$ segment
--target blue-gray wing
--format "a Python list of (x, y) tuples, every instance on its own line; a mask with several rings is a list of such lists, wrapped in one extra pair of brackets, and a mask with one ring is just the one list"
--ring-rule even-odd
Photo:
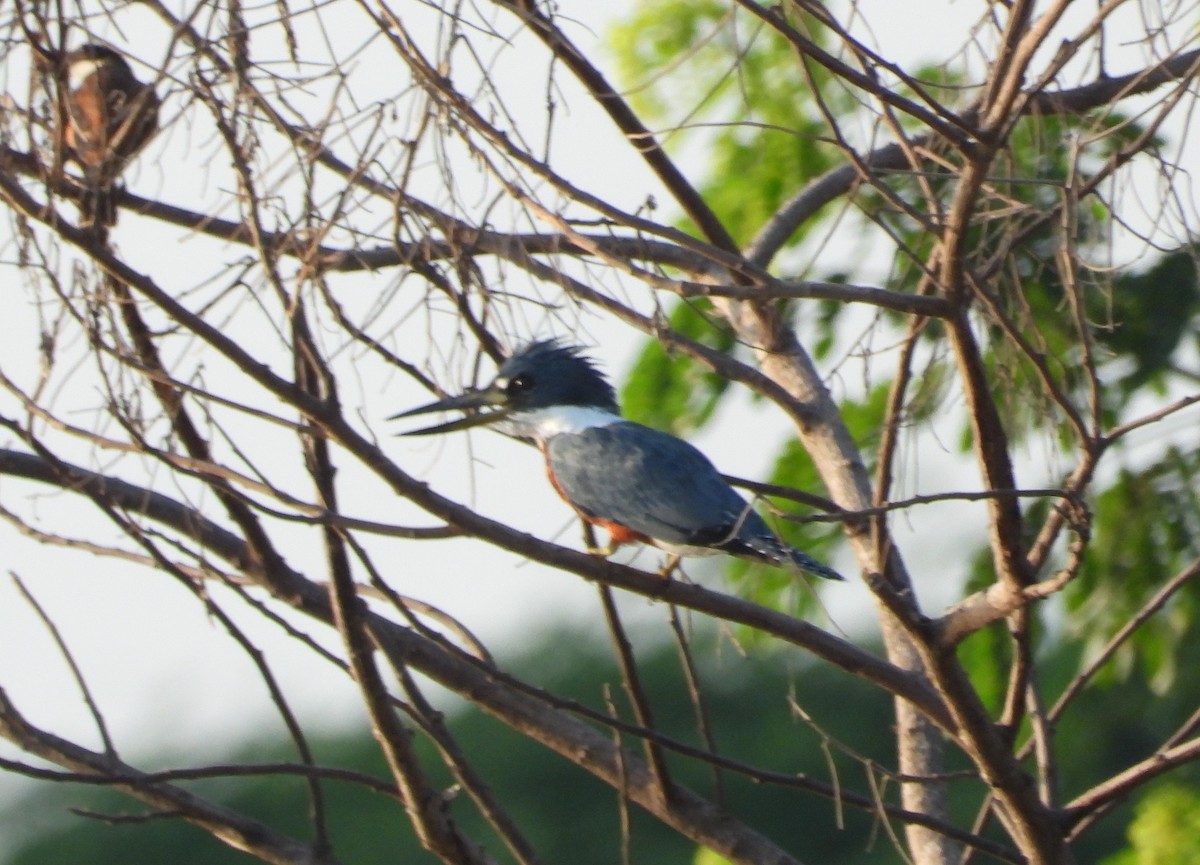
[(707, 457), (689, 443), (669, 435), (628, 421), (552, 437), (547, 444), (548, 463), (561, 489), (574, 506), (588, 516), (620, 524), (652, 538), (672, 544), (721, 547), (738, 537), (772, 536), (766, 524), (722, 478)]

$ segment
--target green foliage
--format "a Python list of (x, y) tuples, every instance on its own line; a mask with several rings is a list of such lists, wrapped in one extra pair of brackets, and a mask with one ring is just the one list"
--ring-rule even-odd
[[(1016, 125), (1006, 157), (996, 163), (998, 174), (1010, 182), (991, 204), (1004, 218), (979, 220), (972, 239), (973, 258), (985, 262), (1010, 243), (1013, 232), (1022, 232), (1022, 241), (1012, 249), (1010, 265), (998, 275), (992, 286), (1006, 315), (1038, 352), (1065, 392), (1073, 396), (1077, 405), (1086, 405), (1087, 382), (1083, 352), (1087, 340), (1100, 339), (1109, 350), (1094, 359), (1101, 368), (1127, 365), (1135, 343), (1112, 338), (1129, 324), (1161, 323), (1163, 293), (1141, 288), (1138, 278), (1125, 273), (1113, 285), (1107, 269), (1087, 267), (1089, 261), (1106, 261), (1113, 217), (1101, 197), (1089, 196), (1071, 207), (1071, 248), (1080, 262), (1067, 273), (1062, 270), (1060, 255), (1066, 243), (1060, 215), (1048, 215), (1063, 204), (1065, 190), (1082, 171), (1094, 170), (1143, 132), (1141, 125), (1114, 111), (1094, 117), (1028, 117)], [(1009, 339), (995, 339), (991, 361), (1011, 375), (1012, 386), (1001, 391), (1014, 397), (1002, 403), (1017, 437), (1035, 429), (1062, 423), (1061, 414), (1042, 398), (1030, 401), (1028, 395), (1042, 392), (1032, 366), (1019, 358)], [(1086, 157), (1078, 157), (1075, 142), (1084, 134), (1093, 140)], [(1086, 334), (1081, 333), (1072, 293), (1083, 306)], [(1155, 373), (1139, 363), (1141, 384)], [(1163, 333), (1186, 326), (1186, 316)], [(1175, 266), (1172, 274), (1182, 281), (1184, 274)], [(1175, 294), (1180, 299), (1190, 294), (1185, 288)], [(1193, 293), (1196, 281), (1193, 270), (1190, 281)], [(1164, 362), (1171, 348), (1156, 359)], [(1166, 315), (1183, 312), (1178, 306)]]
[[(833, 301), (818, 301), (803, 307), (804, 313), (812, 317), (815, 325), (814, 329), (816, 336), (810, 349), (817, 360), (828, 358), (836, 343), (837, 331), (835, 327), (836, 320), (844, 309), (844, 305)], [(844, 282), (840, 275), (830, 280), (832, 282)], [(794, 303), (791, 308), (799, 311), (802, 304)]]
[[(817, 63), (803, 64), (791, 44), (751, 16), (713, 0), (651, 0), (611, 30), (608, 41), (635, 106), (659, 129), (692, 123), (672, 139), (701, 141), (707, 159), (700, 191), (739, 242), (751, 238), (784, 201), (843, 158), (827, 140), (826, 117), (814, 94), (821, 93), (828, 113), (847, 125), (864, 109)], [(973, 265), (985, 273), (996, 255), (1006, 250), (1010, 260), (985, 287), (994, 293), (1005, 315), (1039, 353), (1065, 393), (1085, 406), (1088, 386), (1078, 326), (1060, 270), (1059, 253), (1063, 245), (1061, 218), (1050, 213), (1063, 202), (1064, 190), (1080, 173), (1094, 170), (1144, 133), (1142, 125), (1108, 108), (1092, 115), (1028, 116), (1015, 123), (1006, 151), (997, 159), (966, 243)], [(1160, 387), (1173, 356), (1200, 313), (1200, 288), (1190, 246), (1169, 255), (1143, 274), (1122, 274), (1113, 281), (1104, 268), (1077, 267), (1071, 275), (1096, 338), (1104, 348), (1097, 362), (1119, 376), (1124, 398), (1148, 382)], [(899, 243), (890, 290), (913, 291), (926, 272), (914, 263), (927, 260), (935, 237), (908, 214), (928, 211), (930, 194), (945, 203), (957, 187), (952, 153), (943, 176), (889, 176), (887, 195), (866, 184), (855, 198), (869, 220), (884, 224)], [(1012, 441), (1018, 444), (1038, 429), (1066, 437), (1066, 417), (1045, 395), (1037, 371), (996, 324), (985, 357)], [(668, 363), (656, 357), (646, 403), (656, 406), (655, 426), (691, 430), (707, 421), (723, 389), (690, 373), (685, 362)], [(1093, 194), (1072, 207), (1072, 243), (1083, 261), (1104, 258), (1112, 219), (1103, 200)], [(949, 100), (956, 80), (941, 68), (930, 67), (917, 72), (925, 86)], [(788, 21), (820, 46), (826, 30), (793, 11)], [(831, 335), (840, 306), (824, 308), (822, 334)], [(800, 227), (790, 242), (796, 246), (821, 221), (818, 217)], [(668, 412), (681, 405), (689, 415), (676, 423)], [(927, 339), (942, 339), (940, 327), (928, 329)], [(813, 349), (827, 352), (831, 343), (827, 336)], [(1074, 146), (1086, 137), (1087, 149)]]
[(1197, 319), (1200, 315), (1200, 285), (1197, 278), (1197, 246), (1190, 245), (1162, 257), (1152, 266), (1142, 273), (1124, 272), (1117, 277), (1110, 294), (1093, 296), (1090, 313), (1099, 324), (1097, 334), (1101, 342), (1128, 370), (1119, 381), (1124, 398), (1147, 383), (1161, 387), (1175, 355), (1185, 337), (1191, 336), (1192, 348), (1200, 347), (1200, 332), (1197, 327)]
[[(1075, 450), (1078, 444), (1067, 414), (1047, 392), (1045, 376), (1086, 420), (1093, 414), (1089, 360), (1098, 372), (1101, 422), (1109, 427), (1129, 418), (1125, 408), (1149, 391), (1162, 395), (1175, 382), (1178, 359), (1200, 350), (1200, 244), (1187, 243), (1140, 270), (1118, 273), (1110, 265), (1114, 218), (1102, 193), (1067, 202), (1068, 191), (1146, 131), (1142, 124), (1108, 107), (1088, 115), (1026, 116), (1016, 122), (1005, 152), (992, 164), (962, 249), (969, 272), (983, 275), (988, 301), (974, 301), (986, 372), (1011, 444)], [(702, 139), (706, 170), (700, 190), (740, 243), (752, 238), (781, 204), (842, 157), (820, 141), (829, 134), (812, 89), (815, 84), (841, 128), (853, 129), (863, 115), (819, 69), (809, 83), (791, 46), (714, 1), (660, 0), (645, 3), (613, 39), (627, 85), (638, 88), (638, 108), (660, 129), (691, 124), (731, 124), (720, 129), (688, 129), (674, 136), (674, 146)], [(1149, 464), (1129, 465), (1114, 478), (1101, 477), (1094, 488), (1092, 536), (1080, 575), (1062, 595), (1067, 615), (1039, 621), (1039, 685), (1047, 696), (1057, 693), (1169, 578), (1200, 554), (1200, 456), (1193, 447), (1168, 449), (1159, 441)], [(1186, 672), (1200, 666), (1200, 586), (1188, 585), (1128, 640), (1091, 689), (1078, 696), (1055, 730), (1063, 793), (1085, 789), (1150, 754), (1195, 707), (1200, 683)], [(956, 153), (939, 149), (945, 173), (887, 175), (885, 189), (865, 183), (853, 196), (866, 219), (846, 220), (844, 232), (881, 226), (897, 244), (887, 289), (911, 293), (924, 281), (936, 238), (912, 215), (941, 211), (958, 189)], [(1127, 853), (1105, 865), (1182, 865), (1200, 861), (1196, 787), (1158, 787), (1138, 804)], [(708, 421), (724, 391), (722, 383), (699, 380), (686, 361), (667, 365), (651, 344), (642, 359), (654, 358), (627, 387), (627, 403), (646, 384), (656, 427), (691, 430)], [(1000, 707), (1008, 682), (1012, 648), (1003, 622), (966, 639), (957, 652), (984, 701), (994, 711)], [(912, 421), (927, 419), (953, 391), (954, 369), (945, 356), (945, 330), (935, 322), (922, 333), (931, 354), (908, 402)], [(803, 613), (812, 597), (782, 571), (733, 561), (728, 570), (743, 593), (776, 608)], [(785, 443), (770, 480), (804, 490), (822, 488), (814, 464), (796, 441)], [(870, 454), (882, 417), (882, 385), (861, 405), (849, 402), (842, 408), (853, 433)], [(797, 524), (775, 521), (790, 543), (826, 559), (838, 533), (835, 524)], [(1113, 830), (1126, 818), (1121, 813), (1092, 830), (1076, 851), (1078, 861), (1097, 861), (1121, 843)], [(812, 352), (820, 358), (835, 348), (839, 305), (796, 304), (821, 322)], [(994, 580), (990, 554), (983, 550), (973, 561), (971, 583), (976, 589)], [(1037, 527), (1047, 515), (1046, 501), (1025, 503), (1026, 526)], [(792, 249), (828, 221), (824, 212), (799, 228)], [(700, 851), (698, 865), (717, 865), (719, 858)], [(928, 68), (917, 77), (935, 81), (939, 73)], [(701, 334), (721, 330), (705, 321)], [(899, 122), (921, 133), (902, 113)], [(962, 448), (973, 444), (964, 428)]]
[[(787, 198), (843, 158), (827, 139), (825, 116), (814, 92), (822, 93), (826, 110), (846, 124), (862, 109), (817, 63), (805, 68), (791, 44), (744, 12), (710, 0), (655, 0), (638, 5), (632, 16), (614, 27), (608, 37), (622, 78), (638, 110), (658, 129), (693, 123), (671, 139), (701, 142), (707, 161), (700, 186), (706, 200), (739, 242), (750, 239)], [(1038, 353), (1065, 393), (1081, 406), (1087, 405), (1088, 386), (1078, 324), (1068, 299), (1057, 257), (1063, 242), (1060, 218), (1046, 215), (1062, 203), (1064, 189), (1079, 172), (1094, 169), (1144, 132), (1139, 124), (1110, 109), (1092, 116), (1029, 116), (1016, 123), (1008, 147), (989, 172), (991, 178), (966, 244), (975, 266), (985, 268), (997, 253), (1008, 249), (1011, 260), (988, 285), (1006, 316)], [(1123, 399), (1147, 382), (1160, 386), (1176, 351), (1200, 315), (1200, 293), (1191, 246), (1169, 255), (1144, 274), (1124, 274), (1111, 281), (1103, 269), (1077, 268), (1072, 277), (1101, 350), (1097, 363), (1120, 379)], [(683, 358), (670, 358), (652, 342), (645, 348), (623, 397), (631, 418), (682, 434), (709, 421), (727, 387)], [(855, 199), (871, 221), (882, 223), (899, 242), (890, 290), (915, 291), (935, 238), (905, 211), (925, 212), (930, 194), (944, 202), (956, 187), (952, 160), (943, 177), (889, 176), (888, 195), (866, 184)], [(1046, 395), (1037, 370), (997, 324), (993, 324), (984, 355), (1011, 441), (1017, 445), (1039, 430), (1064, 441), (1070, 433), (1065, 414)], [(1111, 218), (1103, 200), (1092, 195), (1072, 209), (1074, 245), (1084, 259), (1103, 256)], [(672, 326), (715, 347), (732, 348), (729, 333), (705, 320), (705, 305), (681, 304), (670, 313)], [(816, 354), (829, 352), (841, 305), (805, 305), (822, 317)], [(931, 89), (958, 82), (933, 66), (917, 74)], [(789, 21), (819, 45), (825, 31), (800, 14)], [(822, 221), (817, 217), (799, 228), (790, 243), (797, 245)], [(1081, 158), (1072, 143), (1082, 135), (1091, 142)], [(927, 329), (926, 339), (939, 341), (945, 335), (937, 326)], [(1009, 249), (1015, 233), (1022, 241)]]
[[(668, 354), (656, 340), (648, 340), (622, 389), (621, 400), (624, 415), (632, 420), (682, 436), (701, 427), (708, 421), (729, 384), (727, 380), (701, 367), (690, 358), (681, 354)], [(720, 351), (730, 351), (735, 346), (731, 330), (713, 324), (706, 316), (711, 307), (708, 301), (677, 304), (670, 316), (669, 325), (675, 331)]]
[(1136, 815), (1127, 832), (1131, 848), (1104, 860), (1103, 865), (1200, 865), (1200, 791), (1193, 787), (1169, 783), (1158, 786), (1142, 797), (1136, 808)]
[[(705, 200), (739, 243), (746, 243), (778, 207), (807, 181), (832, 167), (838, 151), (824, 141), (824, 120), (812, 88), (830, 84), (829, 73), (812, 63), (807, 76), (793, 46), (748, 13), (711, 0), (650, 0), (637, 5), (632, 15), (612, 28), (607, 39), (632, 102), (650, 125), (661, 129), (680, 128), (667, 144), (701, 141), (708, 161), (701, 190)], [(840, 88), (826, 87), (830, 111), (849, 112), (854, 106)], [(795, 15), (792, 23), (804, 31), (808, 16)], [(820, 42), (821, 28), (813, 28), (811, 38)]]
[(656, 121), (665, 117), (671, 109), (671, 103), (663, 89), (663, 80), (641, 87), (643, 80), (652, 78), (654, 72), (677, 62), (683, 58), (706, 77), (694, 81), (693, 94), (710, 91), (714, 84), (711, 75), (728, 52), (723, 46), (712, 44), (711, 31), (728, 14), (725, 4), (712, 0), (657, 0), (640, 4), (629, 17), (615, 23), (607, 35), (607, 41), (616, 60), (620, 77), (635, 89), (628, 97), (636, 109)]
[(711, 850), (706, 848), (698, 848), (692, 861), (692, 865), (732, 865), (731, 861)]
[[(888, 696), (854, 677), (791, 653), (743, 654), (699, 634), (693, 640), (710, 726), (717, 734), (719, 752), (732, 759), (865, 792), (870, 789), (863, 762), (837, 748), (826, 749), (826, 732), (878, 766), (893, 766), (890, 731), (895, 721)], [(609, 865), (621, 856), (620, 817), (615, 794), (582, 770), (470, 707), (447, 715), (452, 735), (546, 862)], [(233, 865), (257, 861), (216, 841), (200, 830), (169, 819), (115, 825), (69, 816), (66, 809), (81, 806), (105, 813), (136, 813), (142, 807), (112, 792), (76, 785), (54, 785), (14, 803), (2, 819), (28, 821), (30, 815), (58, 814), (60, 822), (2, 861), (4, 865), (86, 862), (90, 865), (126, 865), (131, 862), (168, 862), (174, 865)], [(1150, 753), (1193, 709), (1200, 696), (1200, 680), (1186, 676), (1169, 705), (1152, 697), (1136, 677), (1104, 693), (1085, 692), (1057, 725), (1062, 787), (1068, 797)], [(727, 772), (722, 775), (726, 808), (804, 861), (836, 865), (898, 865), (902, 862), (873, 817), (846, 807), (840, 828), (832, 805), (819, 796), (746, 780)], [(365, 865), (436, 862), (419, 847), (401, 805), (388, 797), (341, 782), (323, 782), (334, 852), (341, 862)], [(606, 712), (609, 698), (629, 718), (611, 650), (571, 633), (551, 633), (508, 666), (510, 672), (553, 693)], [(307, 840), (305, 784), (293, 777), (261, 776), (182, 784), (191, 790), (266, 821), (272, 828)], [(1173, 775), (1175, 793), (1158, 788), (1137, 807), (1132, 856), (1153, 850), (1183, 852), (1195, 849), (1195, 771)], [(675, 647), (639, 645), (640, 674), (662, 733), (698, 745), (694, 710), (681, 680)], [(635, 862), (717, 865), (719, 860), (633, 808), (630, 847)], [(364, 726), (359, 733), (313, 740), (319, 762), (388, 777), (376, 745)], [(1078, 862), (1098, 862), (1124, 848), (1127, 819), (1118, 812), (1072, 847)], [(502, 863), (511, 861), (461, 793), (450, 800), (454, 819)], [(1070, 677), (1079, 660), (1068, 645), (1050, 649), (1038, 669), (1051, 695)], [(210, 755), (212, 763), (294, 761), (294, 749), (281, 737), (228, 756)], [(952, 782), (953, 819), (968, 824), (986, 789), (969, 776)], [(713, 776), (708, 767), (668, 754), (674, 777), (706, 796), (714, 796)], [(414, 744), (437, 784), (448, 791), (452, 782), (429, 743), (419, 735)], [(1125, 859), (1103, 865), (1193, 865), (1194, 859)], [(146, 763), (175, 767), (197, 762), (195, 755), (159, 755)], [(895, 785), (876, 777), (889, 801), (896, 801)], [(809, 725), (788, 708), (793, 700), (813, 721)]]
[(1012, 641), (1006, 623), (997, 623), (971, 634), (959, 647), (957, 654), (980, 698), (994, 716), (998, 715), (1003, 703), (1008, 683), (1008, 673), (1012, 659)]
[[(720, 752), (727, 757), (828, 782), (832, 780), (820, 733), (789, 710), (792, 699), (814, 720), (883, 766), (892, 762), (887, 737), (878, 734), (890, 724), (890, 701), (876, 689), (824, 665), (747, 657), (697, 634), (693, 648)], [(621, 817), (616, 794), (583, 770), (471, 707), (447, 716), (453, 736), (545, 862), (605, 865), (621, 860)], [(902, 861), (884, 839), (871, 844), (873, 815), (848, 810), (844, 829), (838, 830), (832, 804), (812, 793), (755, 783), (725, 772), (722, 784), (727, 808), (805, 861), (899, 865)], [(120, 826), (76, 818), (26, 845), (3, 865), (86, 862), (90, 865), (126, 865), (131, 862), (168, 862), (174, 865), (228, 865), (258, 861), (218, 843), (201, 831), (169, 819)], [(389, 797), (339, 782), (324, 782), (334, 852), (341, 862), (365, 865), (434, 863), (437, 859), (420, 849), (401, 805)], [(611, 649), (571, 633), (551, 633), (509, 667), (514, 674), (567, 699), (574, 699), (606, 714), (609, 700), (631, 721)], [(183, 786), (263, 820), (276, 829), (304, 840), (310, 838), (304, 784), (296, 778), (265, 776), (190, 783)], [(639, 671), (662, 733), (698, 746), (695, 711), (681, 679), (676, 648), (662, 644), (639, 649)], [(694, 844), (630, 806), (632, 861), (685, 865), (695, 854)], [(16, 804), (13, 813), (65, 813), (69, 807), (85, 807), (111, 814), (141, 809), (112, 792), (57, 785)], [(376, 745), (365, 727), (360, 733), (313, 741), (319, 762), (388, 777)], [(450, 798), (454, 820), (502, 863), (513, 861), (476, 814), (465, 793)], [(713, 774), (707, 766), (667, 753), (674, 778), (707, 796), (715, 796)], [(294, 761), (294, 748), (278, 739), (212, 763)], [(422, 761), (442, 789), (449, 791), (453, 782), (425, 737), (414, 740)], [(861, 765), (855, 760), (835, 754), (834, 765), (842, 784), (863, 786)], [(184, 758), (165, 756), (152, 760), (157, 765), (180, 765)], [(846, 701), (853, 701), (859, 710), (843, 717)]]
[[(1069, 620), (1072, 631), (1094, 651), (1144, 605), (1154, 591), (1200, 553), (1200, 453), (1169, 448), (1162, 459), (1142, 469), (1123, 469), (1114, 483), (1099, 495), (1094, 505), (1093, 539), (1087, 551), (1081, 572), (1066, 594), (1071, 611)], [(1166, 610), (1145, 623), (1119, 651), (1115, 663), (1105, 668), (1103, 681), (1135, 674), (1146, 678), (1161, 694), (1174, 683), (1181, 669), (1194, 669), (1200, 630), (1196, 607), (1200, 602), (1200, 588), (1194, 580), (1173, 597)]]
[[(799, 583), (794, 575), (785, 569), (731, 559), (727, 567), (730, 578), (743, 594), (762, 604), (800, 614), (810, 612), (815, 601), (815, 595), (809, 586)], [(841, 407), (844, 420), (862, 451), (867, 454), (874, 453), (887, 404), (888, 386), (882, 385), (873, 389), (864, 402), (848, 400)], [(819, 559), (828, 559), (843, 537), (838, 522), (805, 522), (777, 519), (771, 521), (774, 528), (785, 541)], [(805, 491), (821, 489), (821, 481), (814, 462), (797, 439), (790, 439), (784, 445), (769, 478), (770, 483)], [(787, 500), (768, 497), (772, 507), (784, 513), (794, 513), (797, 504)]]
[[(1111, 110), (1096, 116), (1029, 116), (1016, 123), (1007, 149), (990, 169), (991, 179), (964, 244), (976, 273), (990, 273), (999, 255), (1007, 257), (982, 288), (992, 294), (1002, 314), (1044, 364), (1062, 392), (1087, 414), (1089, 391), (1084, 352), (1087, 340), (1100, 344), (1093, 357), (1104, 381), (1118, 380), (1120, 404), (1146, 383), (1160, 387), (1185, 336), (1195, 333), (1200, 309), (1200, 287), (1195, 266), (1196, 248), (1190, 244), (1163, 257), (1145, 272), (1114, 275), (1105, 267), (1089, 267), (1087, 263), (1107, 260), (1113, 220), (1103, 198), (1093, 195), (1073, 204), (1070, 244), (1080, 263), (1065, 275), (1060, 258), (1066, 241), (1058, 208), (1063, 204), (1065, 190), (1082, 171), (1093, 170), (1143, 132), (1141, 125)], [(1062, 441), (1068, 434), (1067, 418), (1041, 386), (1041, 373), (998, 321), (988, 316), (984, 362), (1010, 438), (1017, 445), (1042, 430)], [(927, 210), (930, 195), (944, 203), (957, 186), (950, 171), (940, 178), (896, 176), (887, 182), (891, 198), (869, 187), (858, 196), (858, 204), (899, 239), (890, 290), (914, 291), (926, 273), (916, 262), (927, 261), (935, 238), (894, 203), (899, 200), (915, 213)], [(945, 334), (939, 326), (925, 330), (925, 341), (941, 343)], [(1092, 143), (1081, 157), (1073, 142), (1085, 135)], [(1074, 297), (1082, 304), (1085, 333), (1081, 333)], [(1115, 406), (1103, 406), (1110, 421), (1115, 415)], [(970, 447), (969, 435), (965, 431), (959, 444)]]
[[(1138, 386), (1161, 375), (1183, 329), (1196, 312), (1196, 277), (1178, 262), (1168, 268), (1176, 282), (1169, 291), (1173, 299), (1165, 303), (1167, 290), (1146, 289), (1143, 278), (1124, 273), (1115, 279), (1105, 267), (1089, 267), (1087, 262), (1107, 260), (1113, 219), (1103, 199), (1093, 194), (1070, 207), (1071, 238), (1065, 238), (1061, 216), (1053, 211), (1063, 205), (1065, 190), (1081, 172), (1092, 171), (1143, 132), (1141, 125), (1111, 110), (1095, 116), (1026, 117), (1015, 126), (1007, 153), (993, 167), (1000, 181), (986, 207), (999, 218), (977, 218), (969, 243), (972, 257), (982, 264), (1009, 247), (1015, 233), (1021, 235), (1006, 264), (986, 288), (995, 295), (1002, 311), (1050, 372), (1061, 390), (1087, 415), (1090, 383), (1086, 375), (1085, 351), (1088, 343), (1098, 339), (1105, 349), (1093, 353), (1093, 361), (1106, 381), (1133, 363), (1137, 374), (1127, 377), (1123, 400)], [(986, 360), (1011, 440), (1017, 444), (1037, 430), (1051, 430), (1060, 440), (1067, 437), (1066, 419), (1060, 408), (1047, 397), (1038, 372), (998, 323), (994, 323)], [(1161, 325), (1163, 340), (1157, 353), (1146, 343), (1154, 341), (1127, 337)], [(1063, 271), (1061, 254), (1068, 243), (1078, 262), (1068, 273)], [(1092, 142), (1082, 157), (1074, 143), (1083, 135)], [(1158, 266), (1147, 276), (1156, 285), (1162, 275)]]

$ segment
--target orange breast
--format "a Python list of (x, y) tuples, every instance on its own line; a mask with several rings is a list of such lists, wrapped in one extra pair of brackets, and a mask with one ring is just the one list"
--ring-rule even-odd
[(89, 76), (82, 87), (70, 94), (70, 115), (66, 133), (66, 143), (82, 166), (94, 168), (100, 166), (108, 159), (108, 122), (105, 97), (98, 87), (97, 76)]
[(620, 546), (633, 542), (650, 543), (651, 539), (643, 534), (618, 523), (599, 519), (589, 519), (590, 522), (607, 530), (610, 536), (610, 548), (615, 549)]

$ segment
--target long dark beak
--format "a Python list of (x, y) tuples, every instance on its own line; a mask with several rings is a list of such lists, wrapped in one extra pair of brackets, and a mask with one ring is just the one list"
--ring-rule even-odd
[(504, 397), (503, 393), (489, 389), (468, 391), (460, 395), (436, 401), (429, 404), (393, 415), (387, 420), (393, 420), (446, 410), (466, 410), (492, 408), (493, 411), (472, 414), (460, 419), (399, 434), (403, 436), (431, 435), (455, 431), (488, 424), (502, 420), (510, 414), (510, 410), (503, 406)]

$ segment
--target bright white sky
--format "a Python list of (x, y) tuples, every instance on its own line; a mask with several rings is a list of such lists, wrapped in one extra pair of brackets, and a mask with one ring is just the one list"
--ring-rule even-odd
[[(195, 754), (217, 754), (235, 742), (279, 733), (281, 727), (251, 664), (185, 590), (155, 572), (32, 544), (0, 524), (0, 548), (8, 551), (2, 567), (22, 577), (46, 608), (76, 654), (127, 759), (168, 751), (167, 766), (195, 761)], [(453, 613), (501, 655), (552, 631), (598, 633), (600, 619), (593, 588), (472, 541), (434, 544), (373, 543), (379, 561), (395, 565), (393, 588)], [(544, 480), (538, 455), (496, 435), (480, 433), (432, 442), (397, 440), (387, 447), (406, 469), (491, 515), (511, 514), (514, 489), (520, 496), (519, 524), (540, 535), (575, 543), (579, 529)], [(0, 683), (33, 722), (95, 745), (92, 725), (63, 665), (56, 662), (49, 636), (7, 578), (0, 576)], [(363, 727), (357, 700), (343, 678), (274, 630), (264, 631), (248, 616), (238, 616), (267, 654), (303, 722), (320, 728)], [(903, 62), (939, 60), (938, 46), (958, 44), (981, 10), (975, 2), (896, 3), (892, 0), (866, 0), (857, 6), (886, 55)], [(724, 407), (718, 422), (696, 440), (724, 471), (749, 477), (762, 476), (787, 429), (739, 397)], [(961, 553), (980, 512), (958, 505), (963, 534), (957, 539), (945, 533), (945, 512), (915, 510), (908, 519), (914, 538), (936, 532), (937, 544), (913, 544), (905, 551), (932, 607), (949, 600), (962, 575), (947, 547)], [(588, 165), (593, 187), (636, 206), (655, 186), (635, 162), (609, 163), (619, 143), (599, 117), (594, 127), (575, 128), (555, 152), (570, 155), (568, 173)], [(173, 235), (126, 215), (115, 239), (159, 279), (209, 255), (223, 261), (242, 256), (197, 238), (177, 246)], [(952, 452), (958, 426), (954, 417), (944, 423), (946, 449), (931, 441), (907, 480), (913, 493), (961, 487), (965, 467)], [(579, 340), (600, 347), (595, 353), (618, 381), (630, 364), (637, 341), (624, 330), (590, 318)], [(358, 396), (381, 436), (391, 429), (379, 419), (428, 398), (416, 389), (385, 382), (362, 382)], [(10, 298), (0, 368), (7, 372), (30, 353), (39, 331), (33, 311)], [(853, 580), (824, 594), (839, 627), (856, 635), (872, 629), (867, 591)], [(130, 178), (131, 188), (172, 201), (172, 187), (189, 183), (203, 189), (207, 179), (157, 163), (139, 166)], [(20, 785), (0, 774), (0, 847), (29, 827), (30, 815), (3, 812), (4, 802)], [(605, 21), (633, 3), (567, 3), (596, 34), (604, 33)], [(631, 617), (658, 628), (665, 612), (635, 598), (625, 603)], [(24, 486), (39, 497), (30, 506), (50, 516), (64, 506), (62, 497)], [(119, 45), (150, 37), (128, 29), (123, 36), (101, 33)], [(574, 89), (565, 73), (560, 76), (564, 105), (572, 106)], [(525, 105), (536, 119), (544, 101), (539, 91)], [(159, 154), (178, 144), (168, 137), (155, 143)], [(702, 579), (716, 579), (702, 565), (688, 570)], [(1030, 463), (1045, 471), (1044, 454), (1029, 454)], [(829, 245), (826, 256), (858, 254)], [(852, 563), (845, 559), (831, 563), (852, 575)], [(367, 288), (385, 283), (376, 277), (360, 277)], [(588, 40), (581, 27), (575, 35), (586, 50)], [(241, 605), (230, 600), (224, 609), (238, 614)], [(12, 749), (0, 746), (0, 756), (19, 757)], [(640, 563), (657, 561), (643, 552)], [(80, 521), (95, 519), (82, 509)], [(168, 116), (181, 107), (169, 102)]]

